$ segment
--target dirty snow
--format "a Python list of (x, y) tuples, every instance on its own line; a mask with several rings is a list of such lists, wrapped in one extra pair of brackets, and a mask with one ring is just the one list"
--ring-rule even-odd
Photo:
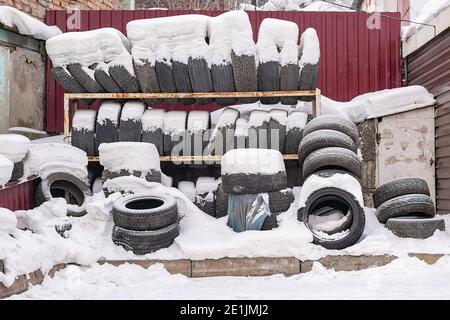
[(30, 147), (30, 140), (26, 137), (22, 135), (14, 134), (0, 134), (0, 154), (4, 156), (10, 160), (14, 163), (22, 161), (25, 157)]
[(222, 159), (222, 175), (231, 174), (253, 174), (270, 175), (286, 171), (282, 154), (278, 151), (265, 149), (237, 149), (227, 152)]
[(0, 23), (12, 28), (17, 28), (18, 32), (23, 35), (31, 36), (37, 39), (43, 40), (47, 40), (53, 37), (61, 34), (63, 32), (56, 26), (49, 26), (34, 18), (23, 12), (12, 7), (6, 6), (0, 6)]
[(72, 129), (75, 129), (80, 131), (83, 130), (91, 131), (95, 131), (95, 126), (97, 114), (97, 110), (77, 110), (74, 115), (72, 125)]

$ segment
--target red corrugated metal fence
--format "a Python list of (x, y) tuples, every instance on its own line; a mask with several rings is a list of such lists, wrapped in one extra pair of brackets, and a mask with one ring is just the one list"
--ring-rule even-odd
[(30, 180), (26, 182), (18, 184), (19, 183), (12, 183), (5, 186), (4, 188), (0, 189), (0, 208), (6, 208), (13, 211), (20, 210), (27, 210), (35, 208), (35, 190), (40, 180), (35, 177), (34, 178), (30, 178)]
[[(379, 28), (369, 29), (367, 25), (369, 14), (352, 12), (297, 12), (291, 11), (277, 12), (273, 11), (265, 12), (248, 12), (256, 37), (261, 21), (265, 18), (276, 18), (296, 22), (302, 32), (309, 27), (316, 28), (321, 44), (321, 68), (318, 86), (324, 95), (330, 98), (341, 101), (347, 101), (358, 95), (369, 92), (401, 86), (400, 31), (400, 21), (380, 16)], [(196, 13), (213, 16), (220, 15), (222, 11), (157, 10), (116, 11), (101, 10), (99, 11), (81, 11), (81, 31), (91, 30), (103, 27), (114, 27), (126, 34), (126, 24), (131, 20)], [(46, 129), (50, 132), (61, 132), (63, 128), (63, 89), (52, 78), (49, 65), (47, 71), (47, 98)], [(59, 26), (63, 31), (67, 30), (67, 19), (68, 13), (64, 11), (47, 11), (47, 24)], [(399, 18), (400, 13), (384, 13), (384, 15)]]

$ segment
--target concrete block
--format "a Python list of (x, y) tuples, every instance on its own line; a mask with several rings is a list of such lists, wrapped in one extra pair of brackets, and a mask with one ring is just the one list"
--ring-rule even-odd
[(192, 277), (234, 276), (268, 276), (276, 274), (284, 274), (287, 276), (295, 275), (300, 273), (300, 261), (295, 258), (223, 258), (225, 259), (196, 261), (192, 261)]
[[(395, 260), (397, 257), (388, 255), (373, 256), (327, 256), (316, 261), (319, 262), (327, 269), (333, 269), (336, 271), (356, 271), (366, 269), (373, 267), (378, 267), (386, 265)], [(304, 273), (311, 271), (312, 266), (315, 261), (306, 261), (301, 263), (301, 272)]]
[(169, 273), (174, 274), (182, 274), (190, 278), (192, 274), (191, 261), (189, 260), (107, 260), (105, 261), (99, 261), (99, 264), (107, 263), (115, 266), (119, 266), (126, 263), (135, 264), (147, 269), (151, 266), (159, 263), (163, 264), (165, 268)]

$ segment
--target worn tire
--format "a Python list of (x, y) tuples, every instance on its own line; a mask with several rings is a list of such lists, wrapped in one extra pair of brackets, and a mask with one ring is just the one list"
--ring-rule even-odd
[(222, 183), (224, 192), (231, 194), (253, 194), (266, 193), (278, 191), (282, 190), (287, 188), (287, 176), (286, 172), (281, 172), (274, 174), (270, 175), (252, 174), (239, 174), (241, 173), (222, 175)]
[(124, 66), (120, 65), (116, 65), (109, 68), (109, 72), (111, 76), (121, 88), (124, 92), (129, 93), (137, 93), (141, 92), (141, 89), (138, 81), (136, 77), (128, 72), (128, 71)]
[(315, 131), (322, 130), (333, 130), (341, 132), (347, 135), (352, 138), (354, 142), (358, 145), (360, 140), (359, 131), (356, 125), (351, 121), (337, 116), (329, 115), (326, 115), (315, 118), (308, 122), (303, 131), (303, 137), (305, 137), (309, 134)]
[[(213, 64), (211, 68), (211, 75), (213, 86), (214, 92), (235, 92), (236, 89), (233, 72), (233, 67), (231, 64), (221, 65), (217, 65)], [(237, 98), (217, 98), (216, 101), (220, 106), (225, 107), (237, 104)]]
[[(258, 91), (258, 80), (255, 56), (249, 55), (245, 55), (237, 56), (232, 50), (232, 63), (235, 83), (236, 91), (239, 92), (254, 92)], [(240, 104), (245, 104), (256, 103), (258, 100), (258, 98), (253, 98), (238, 98)]]
[[(156, 68), (148, 61), (144, 61), (144, 64), (136, 63), (133, 58), (134, 71), (135, 70), (137, 80), (143, 93), (160, 93), (161, 91), (156, 72)], [(160, 99), (145, 99), (146, 104), (149, 106), (153, 106), (158, 104), (163, 101)]]
[(105, 89), (95, 80), (95, 75), (93, 79), (88, 73), (87, 70), (91, 71), (95, 70), (96, 64), (92, 67), (87, 68), (82, 66), (83, 65), (76, 63), (78, 64), (68, 64), (67, 68), (71, 74), (88, 92), (93, 93), (104, 93)]
[(93, 115), (92, 121), (94, 121), (91, 126), (92, 126), (93, 130), (88, 130), (84, 128), (80, 130), (76, 128), (78, 126), (75, 115), (73, 119), (71, 138), (71, 145), (84, 151), (85, 151), (88, 156), (95, 156), (96, 152), (95, 143), (95, 132), (97, 112), (93, 110), (77, 110), (76, 112), (86, 112)]
[(142, 124), (140, 120), (124, 120), (126, 121), (121, 120), (120, 122), (119, 131), (119, 141), (124, 142), (140, 142), (141, 138), (141, 136)]
[[(328, 249), (335, 250), (344, 249), (357, 243), (363, 234), (365, 226), (365, 215), (364, 210), (352, 194), (337, 188), (323, 188), (310, 195), (306, 202), (306, 205), (300, 210), (301, 219), (307, 227), (312, 233), (314, 238), (313, 243), (320, 245)], [(311, 214), (311, 210), (323, 201), (338, 201), (344, 203), (352, 212), (352, 222), (347, 235), (339, 239), (333, 239), (333, 237), (327, 239), (322, 235), (315, 232), (309, 223), (309, 215)], [(333, 230), (331, 236), (335, 234)]]
[[(286, 139), (287, 131), (287, 126), (278, 122), (274, 119), (272, 117), (268, 124), (268, 130), (267, 145), (268, 149), (272, 149), (280, 151), (283, 155), (285, 152)], [(272, 133), (276, 130), (278, 130), (279, 135), (278, 136), (278, 146), (272, 144)]]
[[(57, 82), (69, 93), (86, 93), (87, 91), (70, 73), (66, 68), (60, 67), (53, 67), (51, 71), (52, 75)], [(80, 101), (87, 105), (91, 105), (95, 100), (91, 99), (84, 99)]]
[(445, 220), (442, 218), (425, 219), (409, 218), (391, 218), (386, 223), (386, 228), (393, 232), (397, 236), (403, 238), (411, 238), (424, 239), (430, 237), (434, 234), (436, 230), (445, 231)]
[(220, 184), (216, 192), (216, 197), (215, 216), (216, 218), (220, 218), (224, 217), (228, 215), (228, 202), (229, 196), (223, 189), (223, 188), (222, 184)]
[(154, 131), (142, 131), (141, 140), (141, 142), (151, 143), (154, 144), (158, 151), (159, 155), (163, 156), (164, 152), (164, 134), (162, 129), (160, 128), (159, 128)]
[(397, 197), (384, 202), (383, 204), (378, 207), (376, 212), (376, 216), (380, 223), (385, 224), (389, 219), (394, 218), (408, 216), (417, 216), (421, 217), (432, 218), (435, 216), (436, 212), (434, 204), (432, 200), (429, 196), (421, 194), (410, 194)]
[[(95, 146), (96, 154), (99, 154), (98, 150), (99, 146), (103, 143), (113, 143), (119, 141), (119, 128), (121, 108), (118, 107), (115, 114), (110, 114), (111, 119), (105, 119), (101, 124), (97, 116), (96, 127)], [(102, 111), (103, 106), (101, 106), (98, 113), (99, 115)]]
[(298, 152), (299, 146), (302, 140), (303, 134), (303, 130), (298, 128), (294, 128), (289, 130), (288, 130), (286, 134), (285, 149), (285, 153), (288, 154), (297, 154)]
[(350, 150), (356, 154), (357, 152), (357, 146), (354, 141), (350, 137), (343, 133), (338, 131), (332, 130), (318, 130), (311, 133), (302, 139), (298, 150), (299, 164), (303, 165), (304, 160), (314, 151), (322, 148), (331, 147), (338, 147)]
[(19, 161), (14, 163), (13, 171), (12, 172), (10, 181), (17, 181), (21, 179), (24, 175), (24, 165), (23, 161)]
[(273, 213), (279, 213), (283, 212), (288, 211), (291, 205), (294, 201), (294, 196), (292, 190), (288, 189), (290, 190), (285, 190), (274, 192), (269, 193), (269, 204), (270, 212)]
[[(155, 67), (161, 92), (164, 93), (173, 93), (177, 92), (176, 90), (176, 86), (172, 68), (172, 66), (160, 61), (156, 61)], [(176, 104), (180, 101), (177, 99), (164, 99), (164, 103), (171, 105)]]
[(402, 178), (396, 179), (382, 185), (376, 189), (373, 195), (373, 200), (375, 208), (378, 208), (380, 205), (389, 200), (403, 195), (413, 194), (417, 194), (430, 195), (430, 191), (427, 182), (423, 179), (411, 177), (406, 177)]
[[(210, 70), (207, 63), (205, 59), (195, 59), (189, 58), (188, 66), (191, 83), (193, 92), (213, 92), (213, 87)], [(205, 98), (203, 99), (196, 99), (196, 103), (204, 105), (214, 103), (214, 99)]]
[[(105, 183), (106, 181), (120, 177), (133, 176), (140, 178), (143, 176), (143, 172), (139, 170), (127, 171), (129, 170), (122, 169), (117, 172), (112, 172), (107, 169), (104, 169), (102, 173), (102, 182)], [(147, 182), (154, 182), (161, 183), (161, 172), (156, 170), (153, 170), (149, 172), (144, 177)]]
[[(272, 61), (259, 64), (258, 75), (258, 85), (259, 91), (280, 91), (280, 65), (278, 61)], [(269, 105), (276, 104), (280, 102), (280, 97), (263, 97), (259, 99), (262, 104)]]
[[(298, 64), (289, 64), (281, 67), (280, 74), (280, 91), (295, 91), (299, 90), (299, 85), (300, 77), (299, 68)], [(297, 105), (298, 101), (298, 97), (281, 97), (280, 100), (281, 104), (286, 105)]]
[(51, 190), (65, 190), (77, 204), (72, 206), (68, 206), (67, 216), (80, 217), (86, 215), (86, 210), (85, 205), (87, 197), (91, 196), (92, 194), (89, 186), (75, 176), (65, 173), (52, 173), (47, 178), (42, 180), (36, 191), (36, 203), (38, 206), (54, 198)]
[(112, 234), (112, 239), (115, 244), (124, 248), (125, 250), (130, 251), (137, 255), (143, 255), (151, 253), (161, 249), (170, 247), (173, 243), (175, 238), (179, 236), (180, 230), (178, 221), (175, 223), (162, 229), (151, 231), (137, 231), (129, 230), (114, 226)]
[(138, 231), (142, 231), (157, 230), (173, 224), (178, 220), (178, 209), (176, 201), (173, 197), (150, 194), (131, 195), (117, 200), (114, 204), (112, 212), (114, 224), (121, 228)]
[[(314, 64), (316, 65), (307, 64), (302, 67), (300, 71), (299, 88), (299, 90), (304, 91), (316, 90), (319, 76), (320, 68), (320, 63)], [(305, 101), (312, 101), (315, 99), (312, 97), (301, 96), (298, 100)]]
[[(176, 88), (176, 92), (185, 93), (192, 93), (193, 89), (190, 78), (189, 69), (188, 65), (177, 61), (172, 61), (172, 70)], [(185, 105), (191, 105), (195, 103), (195, 99), (182, 99), (179, 101)]]
[(96, 80), (107, 92), (112, 93), (120, 93), (124, 91), (121, 88), (113, 78), (108, 73), (101, 69), (97, 68), (95, 70), (94, 76)]
[(336, 147), (329, 147), (316, 150), (309, 154), (303, 162), (303, 176), (305, 179), (316, 172), (329, 169), (343, 170), (348, 172), (361, 179), (362, 175), (362, 165), (361, 161), (355, 153), (347, 149)]

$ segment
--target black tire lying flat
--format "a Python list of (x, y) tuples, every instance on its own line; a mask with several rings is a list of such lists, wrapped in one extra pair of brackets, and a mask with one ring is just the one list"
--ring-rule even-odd
[(325, 148), (319, 149), (309, 154), (303, 162), (303, 177), (306, 178), (316, 172), (328, 169), (334, 169), (346, 171), (361, 179), (362, 173), (362, 165), (361, 161), (355, 153), (347, 149), (336, 147)]
[(270, 175), (252, 174), (239, 174), (241, 173), (222, 175), (222, 184), (224, 192), (231, 194), (253, 194), (266, 193), (278, 191), (283, 190), (287, 188), (287, 177), (286, 172), (281, 172), (274, 174)]
[[(301, 69), (300, 72), (299, 86), (299, 90), (304, 91), (316, 90), (317, 86), (320, 68), (320, 63), (318, 63), (313, 65), (309, 64), (304, 65)], [(302, 96), (298, 98), (302, 101), (313, 101), (314, 99), (315, 98), (311, 97)]]
[[(176, 92), (187, 93), (192, 93), (193, 89), (190, 78), (189, 69), (188, 65), (177, 61), (172, 61), (172, 70), (176, 88)], [(195, 99), (181, 99), (180, 102), (186, 105), (190, 105), (195, 103)]]
[[(173, 93), (177, 92), (176, 90), (176, 86), (172, 69), (172, 67), (166, 63), (158, 61), (156, 61), (155, 67), (158, 80), (160, 87), (162, 93)], [(170, 105), (179, 103), (178, 99), (164, 99), (164, 103)]]
[(290, 207), (291, 205), (294, 201), (294, 196), (292, 190), (288, 189), (286, 190), (285, 190), (274, 192), (269, 193), (269, 204), (270, 212), (273, 213), (279, 213), (287, 211)]
[[(72, 93), (86, 93), (87, 91), (70, 73), (68, 70), (62, 67), (53, 67), (51, 71), (52, 75), (55, 79), (67, 92)], [(84, 99), (80, 101), (87, 105), (91, 105), (95, 100), (89, 99)]]
[[(232, 63), (235, 83), (236, 91), (239, 92), (254, 92), (258, 91), (258, 80), (255, 56), (245, 55), (237, 56), (232, 50)], [(239, 103), (244, 104), (248, 104), (257, 102), (259, 98), (239, 98)]]
[(401, 196), (388, 200), (378, 207), (376, 212), (376, 216), (380, 223), (385, 224), (390, 218), (395, 218), (407, 216), (415, 216), (428, 218), (432, 218), (435, 216), (436, 212), (434, 204), (432, 200), (429, 196), (421, 194), (410, 194)]
[(20, 162), (15, 162), (14, 165), (10, 181), (17, 181), (21, 179), (24, 175), (24, 165), (23, 161), (18, 161)]
[[(211, 75), (214, 91), (215, 92), (235, 92), (236, 89), (233, 72), (233, 67), (231, 64), (221, 65), (217, 65), (213, 64), (211, 68)], [(216, 101), (219, 105), (224, 107), (233, 105), (237, 104), (237, 98), (217, 98)]]
[(112, 93), (120, 93), (124, 91), (121, 88), (113, 78), (106, 72), (103, 69), (97, 68), (95, 70), (94, 76), (96, 80), (107, 92)]
[(94, 79), (88, 74), (88, 70), (91, 71), (95, 70), (96, 65), (90, 68), (84, 67), (80, 64), (71, 64), (67, 66), (67, 68), (71, 74), (88, 92), (93, 93), (104, 93), (105, 89), (96, 81), (94, 75)]
[(298, 152), (299, 146), (302, 140), (303, 134), (303, 130), (298, 128), (294, 128), (289, 130), (288, 130), (286, 134), (285, 149), (285, 153), (288, 154), (297, 154)]
[[(272, 61), (270, 62), (266, 62), (259, 65), (258, 74), (258, 85), (259, 91), (280, 91), (280, 65), (278, 61)], [(262, 97), (259, 101), (263, 104), (270, 105), (279, 103), (280, 99), (279, 97)]]
[(120, 228), (116, 226), (113, 229), (112, 238), (114, 243), (119, 246), (122, 246), (125, 250), (130, 251), (137, 255), (143, 255), (154, 252), (160, 249), (167, 248), (173, 244), (174, 240), (180, 233), (179, 223), (177, 222), (165, 228), (153, 231), (136, 231)]
[(402, 178), (396, 179), (382, 185), (376, 189), (373, 195), (373, 199), (375, 208), (378, 208), (380, 205), (389, 200), (403, 195), (413, 194), (417, 194), (430, 195), (430, 191), (427, 182), (423, 179), (411, 177), (406, 177)]
[(121, 228), (139, 231), (157, 230), (173, 224), (178, 220), (178, 209), (176, 201), (174, 198), (168, 196), (147, 194), (149, 195), (133, 195), (122, 198), (114, 202), (113, 210), (112, 212), (114, 224)]
[(216, 195), (215, 218), (220, 218), (224, 217), (228, 215), (228, 201), (229, 197), (227, 193), (225, 192), (224, 192), (222, 184), (220, 184), (217, 190)]
[(338, 147), (350, 150), (356, 154), (357, 152), (357, 146), (354, 141), (350, 137), (343, 133), (338, 131), (332, 130), (318, 130), (309, 134), (303, 138), (300, 144), (298, 151), (299, 160), (299, 164), (302, 165), (304, 161), (307, 157), (312, 152), (319, 149), (329, 147)]
[[(205, 59), (195, 59), (189, 58), (188, 66), (191, 83), (193, 92), (213, 92), (213, 87), (210, 70), (207, 63)], [(196, 99), (196, 103), (204, 105), (214, 103), (214, 99), (201, 98), (203, 99)]]
[[(88, 185), (76, 177), (66, 173), (55, 173), (50, 175), (41, 181), (36, 191), (36, 202), (38, 206), (56, 197), (60, 197), (69, 196), (70, 202), (75, 202), (72, 206), (68, 206), (68, 216), (80, 217), (86, 214), (86, 210), (85, 205), (87, 197), (92, 195), (91, 191)], [(65, 195), (61, 192), (64, 191)]]
[(423, 219), (404, 217), (406, 218), (395, 218), (389, 219), (386, 223), (386, 228), (390, 230), (397, 236), (403, 238), (411, 238), (424, 239), (430, 237), (438, 230), (445, 231), (445, 221), (443, 218)]
[[(301, 219), (312, 233), (314, 238), (313, 243), (320, 245), (328, 249), (335, 250), (343, 249), (353, 245), (358, 242), (364, 232), (365, 224), (365, 217), (364, 210), (352, 194), (337, 188), (323, 188), (310, 195), (306, 202), (306, 205), (300, 211)], [(330, 237), (327, 237), (328, 233), (319, 233), (309, 224), (309, 217), (315, 207), (319, 204), (326, 201), (338, 201), (343, 203), (350, 209), (352, 216), (351, 224), (347, 234), (345, 234), (340, 238), (335, 238), (335, 233), (331, 233)]]
[(137, 93), (141, 92), (140, 86), (136, 76), (132, 75), (124, 66), (120, 65), (116, 65), (109, 68), (109, 72), (111, 76), (121, 88), (123, 92), (130, 93)]
[[(280, 72), (280, 91), (295, 91), (299, 90), (299, 83), (300, 79), (299, 72), (299, 68), (298, 64), (287, 64), (289, 65), (282, 66)], [(286, 105), (297, 105), (298, 101), (298, 97), (280, 97), (281, 104)]]
[[(142, 92), (147, 93), (160, 93), (161, 91), (156, 72), (156, 68), (148, 61), (144, 61), (143, 65), (137, 63), (133, 60), (134, 69), (136, 74), (136, 77), (139, 83)], [(158, 104), (163, 101), (159, 99), (145, 99), (146, 104), (149, 106), (153, 106)]]
[(360, 137), (358, 127), (351, 121), (337, 116), (329, 115), (324, 115), (311, 120), (305, 127), (303, 131), (303, 137), (305, 137), (309, 134), (315, 131), (320, 130), (334, 130), (339, 131), (347, 135), (352, 138), (354, 142), (358, 145)]

